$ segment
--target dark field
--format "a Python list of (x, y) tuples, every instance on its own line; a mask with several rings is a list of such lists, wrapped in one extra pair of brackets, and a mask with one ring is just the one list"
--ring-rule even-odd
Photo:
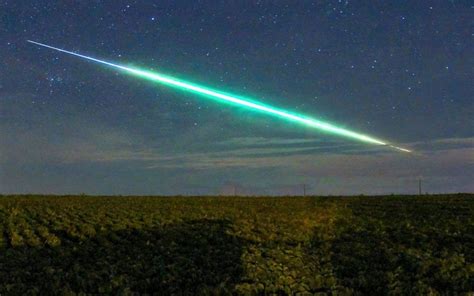
[(169, 294), (297, 294), (306, 295), (319, 294), (465, 294), (474, 291), (474, 195), (460, 195), (438, 196), (336, 197), (314, 198), (174, 197), (105, 197), (3, 196), (0, 200), (0, 294), (70, 294), (74, 292), (124, 294), (144, 293)]

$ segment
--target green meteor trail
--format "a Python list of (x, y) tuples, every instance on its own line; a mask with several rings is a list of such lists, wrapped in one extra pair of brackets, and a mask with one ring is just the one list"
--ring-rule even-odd
[(185, 81), (159, 73), (147, 71), (115, 64), (73, 52), (54, 47), (34, 41), (28, 40), (28, 42), (65, 53), (79, 57), (115, 68), (119, 69), (127, 73), (185, 91), (223, 102), (230, 103), (234, 105), (248, 108), (249, 110), (258, 111), (294, 122), (297, 122), (332, 134), (354, 139), (363, 142), (390, 147), (405, 152), (412, 152), (410, 150), (392, 145), (386, 142), (367, 135), (358, 133), (342, 128), (333, 125), (322, 121), (299, 114), (294, 113), (263, 104), (254, 100), (226, 93)]

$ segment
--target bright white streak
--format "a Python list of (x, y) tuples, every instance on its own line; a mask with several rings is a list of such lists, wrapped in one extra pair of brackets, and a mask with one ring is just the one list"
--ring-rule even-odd
[(411, 153), (412, 151), (408, 149), (404, 148), (391, 145), (388, 146), (398, 150), (405, 152)]
[(404, 148), (394, 146), (380, 140), (371, 137), (334, 126), (330, 124), (313, 119), (307, 118), (269, 107), (251, 102), (195, 85), (188, 83), (182, 82), (176, 79), (162, 75), (154, 73), (131, 68), (119, 65), (83, 55), (30, 40), (27, 40), (28, 42), (75, 56), (123, 70), (130, 73), (179, 88), (206, 95), (239, 105), (244, 106), (271, 114), (305, 124), (326, 131), (371, 143), (381, 145), (388, 146), (404, 152), (413, 152)]

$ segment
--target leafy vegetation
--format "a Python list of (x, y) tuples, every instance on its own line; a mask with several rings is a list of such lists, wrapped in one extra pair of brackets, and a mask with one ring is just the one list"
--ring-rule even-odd
[(321, 294), (465, 294), (474, 291), (474, 197), (470, 195), (441, 196), (339, 197), (313, 198), (173, 197), (4, 196), (0, 198), (0, 294), (42, 294), (101, 293), (122, 294), (147, 293), (174, 294)]

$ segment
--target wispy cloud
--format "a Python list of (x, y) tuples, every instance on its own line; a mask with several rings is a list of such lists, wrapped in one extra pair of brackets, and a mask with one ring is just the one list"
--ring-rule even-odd
[(426, 162), (441, 163), (449, 167), (450, 163), (465, 164), (473, 164), (474, 138), (453, 138), (441, 139), (425, 142), (405, 143), (421, 152), (429, 152), (429, 155), (419, 156), (411, 156), (387, 150), (383, 147), (361, 145), (357, 143), (325, 142), (318, 139), (297, 138), (293, 139), (253, 137), (239, 137), (219, 141), (212, 150), (203, 149), (179, 151), (174, 151), (173, 147), (150, 142), (140, 136), (108, 128), (93, 126), (83, 122), (75, 124), (82, 126), (77, 132), (71, 131), (71, 135), (57, 140), (36, 130), (19, 132), (4, 132), (0, 162), (38, 163), (43, 162), (70, 163), (91, 162), (102, 163), (125, 162), (134, 162), (145, 169), (166, 168), (219, 169), (235, 167), (256, 168), (274, 167), (289, 168), (304, 170), (310, 166), (324, 167), (327, 173), (336, 168), (333, 173), (359, 172), (359, 174), (370, 174), (381, 171), (377, 167), (392, 168), (397, 167), (400, 174), (403, 163), (417, 162), (421, 164)]
[(418, 142), (409, 143), (410, 147), (413, 147), (413, 149), (425, 152), (434, 151), (439, 151), (456, 149), (465, 148), (474, 148), (474, 137), (468, 137), (464, 138), (451, 138), (433, 139), (428, 141)]
[[(92, 166), (100, 170), (110, 170), (110, 174), (116, 173), (117, 167), (126, 172), (130, 170), (139, 175), (140, 180), (152, 175), (165, 181), (161, 186), (173, 183), (178, 176), (184, 175), (196, 181), (188, 187), (191, 193), (200, 184), (211, 186), (220, 186), (228, 180), (239, 180), (254, 192), (259, 192), (259, 187), (266, 186), (283, 193), (283, 187), (301, 189), (296, 185), (305, 182), (313, 185), (321, 193), (340, 193), (363, 192), (386, 192), (390, 190), (397, 192), (397, 186), (403, 188), (404, 180), (412, 180), (421, 175), (433, 181), (432, 188), (450, 188), (466, 190), (473, 190), (470, 180), (474, 177), (474, 137), (448, 138), (399, 144), (413, 149), (419, 153), (412, 155), (389, 150), (384, 147), (367, 145), (343, 140), (314, 137), (309, 138), (259, 137), (232, 136), (228, 134), (216, 135), (213, 126), (202, 127), (195, 131), (187, 131), (169, 139), (150, 137), (124, 129), (104, 125), (97, 121), (92, 121), (71, 117), (56, 120), (47, 112), (34, 120), (35, 125), (19, 122), (8, 113), (2, 112), (0, 127), (0, 169), (10, 168), (20, 171), (27, 176), (23, 168), (47, 166), (70, 167)], [(7, 173), (4, 175), (14, 181), (16, 177)], [(12, 112), (20, 113), (23, 107)]]
[(230, 145), (245, 146), (257, 146), (280, 145), (290, 145), (307, 144), (324, 143), (328, 144), (341, 143), (338, 141), (330, 141), (332, 142), (325, 141), (321, 140), (323, 139), (313, 138), (308, 139), (298, 138), (291, 139), (285, 138), (276, 138), (254, 137), (238, 137), (234, 138), (219, 142), (220, 145), (225, 145), (232, 146)]

